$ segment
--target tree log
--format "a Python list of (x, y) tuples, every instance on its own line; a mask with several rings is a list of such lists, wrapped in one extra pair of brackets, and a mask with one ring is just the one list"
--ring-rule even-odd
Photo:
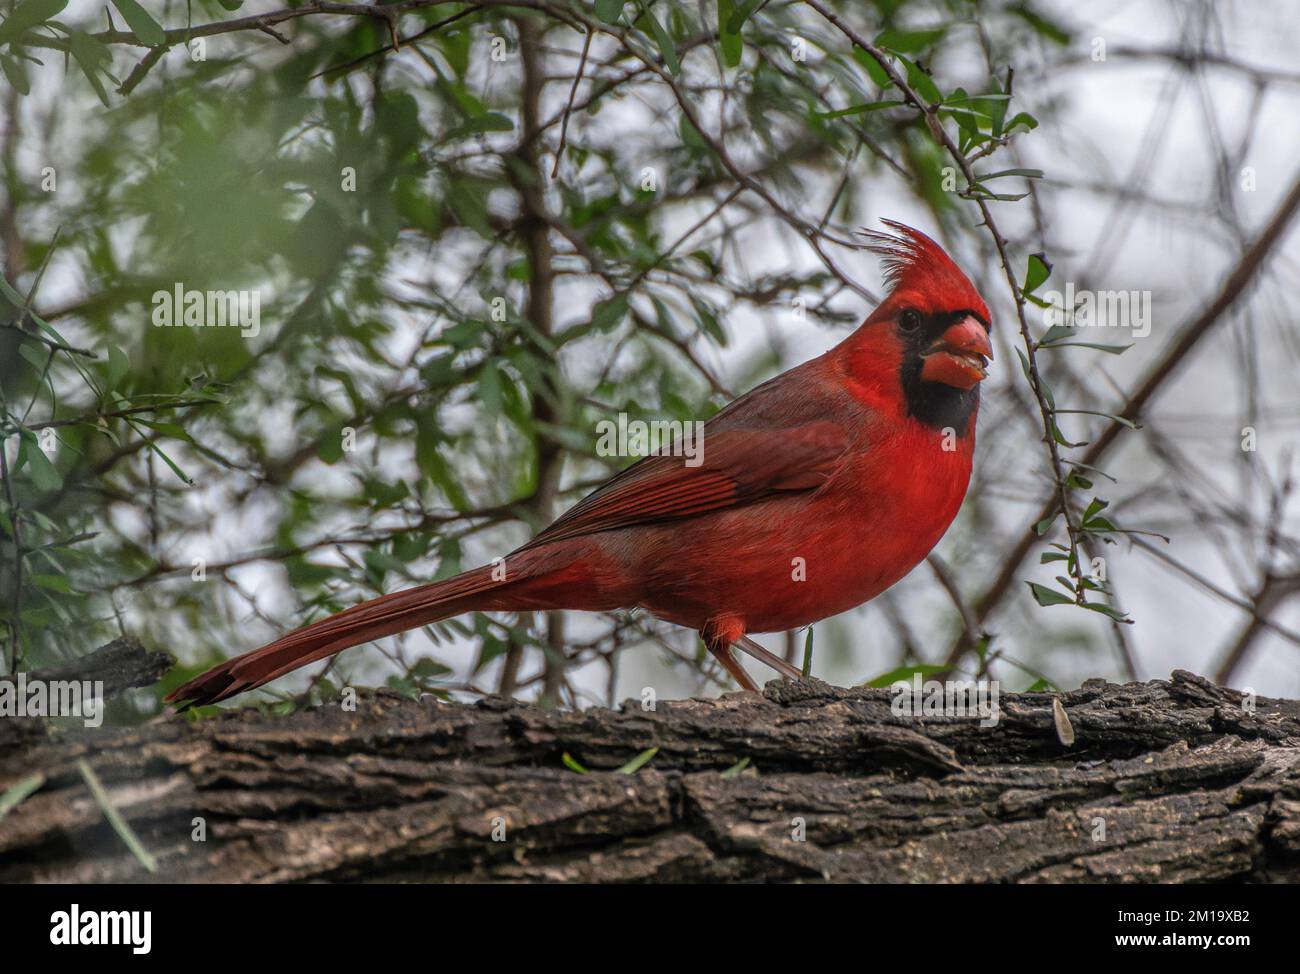
[[(972, 717), (903, 717), (891, 710), (891, 690), (834, 688), (815, 680), (769, 682), (763, 693), (565, 713), (494, 697), (471, 706), (380, 691), (360, 693), (352, 710), (337, 703), (278, 717), (251, 707), (196, 722), (169, 715), (134, 728), (46, 728), (0, 756), (0, 794), (38, 772), (45, 782), (0, 820), (0, 881), (286, 882), (319, 880), (456, 881), (1276, 882), (1300, 880), (1300, 702), (1249, 698), (1178, 670), (1170, 680), (1118, 685), (1093, 680), (1070, 692), (1002, 694), (996, 727)], [(107, 818), (80, 768), (83, 759), (94, 771), (111, 803), (158, 864), (149, 874)], [(617, 770), (650, 747), (655, 756), (632, 774)], [(1069, 728), (1054, 720), (1054, 698), (1061, 703)]]

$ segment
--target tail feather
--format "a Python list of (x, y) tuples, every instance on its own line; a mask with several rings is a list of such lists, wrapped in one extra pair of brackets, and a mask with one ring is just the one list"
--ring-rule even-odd
[(295, 669), (356, 645), (476, 609), (497, 608), (495, 597), (508, 583), (494, 579), (490, 565), (452, 578), (381, 596), (289, 633), (270, 644), (226, 661), (172, 691), (165, 699), (191, 706), (215, 703), (263, 685)]

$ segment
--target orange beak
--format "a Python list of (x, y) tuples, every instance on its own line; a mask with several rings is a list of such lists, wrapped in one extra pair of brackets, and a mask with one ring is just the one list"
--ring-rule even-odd
[(986, 362), (994, 357), (987, 330), (975, 317), (968, 316), (948, 329), (923, 355), (921, 377), (923, 381), (937, 382), (967, 391), (987, 377)]

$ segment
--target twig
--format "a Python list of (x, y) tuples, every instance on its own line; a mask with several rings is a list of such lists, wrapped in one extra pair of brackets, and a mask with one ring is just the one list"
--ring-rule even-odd
[(117, 90), (119, 94), (128, 95), (142, 82), (148, 73), (161, 59), (168, 49), (164, 46), (151, 48), (135, 66)]
[(555, 154), (551, 178), (557, 178), (561, 159), (563, 155), (567, 140), (567, 131), (570, 115), (581, 79), (586, 65), (593, 33), (586, 31), (583, 48), (578, 67), (574, 77), (562, 119), (559, 141)]
[[(312, 79), (349, 70), (374, 58), (399, 48), (391, 41), (389, 44), (359, 56), (349, 61), (323, 69), (309, 76)], [(410, 36), (399, 38), (400, 44), (410, 45), (450, 24), (480, 11), (480, 7), (470, 7), (443, 19)]]
[(24, 549), (21, 526), (21, 515), (14, 496), (5, 442), (6, 437), (0, 439), (0, 477), (3, 481), (15, 552), (13, 602), (11, 615), (8, 624), (11, 642), (10, 660), (7, 672), (12, 675), (17, 673), (22, 660), (21, 651), (21, 599)]
[[(1218, 293), (1205, 310), (1184, 327), (1168, 352), (1151, 370), (1117, 415), (1131, 422), (1138, 419), (1142, 412), (1202, 340), (1211, 332), (1250, 284), (1300, 208), (1300, 174), (1266, 226), (1224, 281)], [(1039, 539), (1031, 526), (1004, 560), (994, 581), (975, 606), (976, 616), (982, 623), (999, 603), (1013, 584), (1023, 562)], [(1079, 466), (1096, 467), (1109, 451), (1125, 424), (1116, 419), (1110, 422), (1086, 453)], [(1052, 514), (1056, 502), (1048, 501), (1031, 524), (1035, 524)], [(949, 667), (956, 665), (964, 650), (955, 645), (946, 659)]]
[[(26, 338), (40, 343), (53, 350), (74, 354), (93, 359), (97, 358), (96, 353), (89, 350), (69, 345), (50, 338), (40, 332), (27, 329), (16, 323), (0, 323), (0, 329), (16, 331)], [(23, 318), (28, 318), (28, 314), (24, 313)]]
[(941, 586), (948, 595), (963, 622), (964, 636), (972, 648), (976, 645), (982, 636), (979, 623), (967, 602), (962, 596), (959, 588), (946, 563), (939, 555), (932, 553), (928, 556), (927, 561)]
[(164, 410), (217, 404), (219, 400), (209, 399), (199, 399), (195, 400), (183, 400), (172, 403), (136, 406), (113, 411), (83, 414), (79, 416), (22, 425), (22, 429), (35, 430), (64, 427), (81, 424), (92, 424), (96, 421), (124, 417), (142, 413)]
[[(591, 20), (580, 15), (575, 15), (584, 23), (588, 31), (597, 30), (617, 38), (627, 52), (639, 60), (666, 85), (691, 126), (734, 180), (763, 200), (775, 214), (798, 232), (829, 272), (844, 285), (867, 299), (872, 297), (869, 291), (842, 271), (825, 251), (820, 242), (824, 240), (854, 250), (862, 249), (856, 242), (831, 235), (797, 216), (778, 200), (762, 183), (742, 170), (731, 157), (722, 141), (710, 133), (702, 123), (694, 107), (671, 75), (656, 61), (628, 41), (629, 31)], [(546, 9), (551, 9), (549, 5), (541, 4)]]
[(291, 44), (290, 40), (287, 36), (265, 23), (257, 24), (257, 29), (280, 42), (282, 44), (287, 46)]

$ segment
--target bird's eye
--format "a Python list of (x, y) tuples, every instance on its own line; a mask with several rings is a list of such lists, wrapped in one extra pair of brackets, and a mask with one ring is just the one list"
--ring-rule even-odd
[(902, 312), (899, 319), (899, 325), (902, 330), (906, 332), (912, 332), (919, 328), (921, 322), (921, 318), (918, 312), (912, 309), (907, 309)]

